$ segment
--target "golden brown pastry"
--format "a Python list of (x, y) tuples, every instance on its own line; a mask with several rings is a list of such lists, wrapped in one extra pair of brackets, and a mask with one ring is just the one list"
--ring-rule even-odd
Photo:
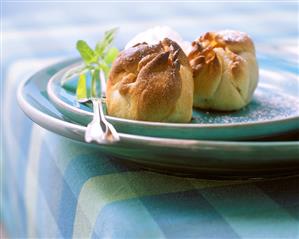
[(250, 102), (251, 99), (258, 82), (258, 65), (256, 60), (254, 44), (247, 34), (240, 32), (239, 31), (228, 31), (210, 32), (205, 34), (192, 43), (192, 49), (188, 56), (193, 71), (194, 81), (194, 106), (204, 109), (209, 109), (227, 111), (240, 109)]
[(149, 121), (172, 122), (188, 122), (191, 120), (193, 99), (193, 82), (192, 71), (187, 57), (177, 43), (169, 39), (165, 38), (164, 40), (155, 45), (149, 45), (145, 43), (138, 44), (121, 52), (113, 64), (107, 84), (107, 109), (109, 115), (129, 119)]

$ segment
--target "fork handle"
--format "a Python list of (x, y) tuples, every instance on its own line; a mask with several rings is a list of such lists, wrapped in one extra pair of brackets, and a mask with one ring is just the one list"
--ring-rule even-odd
[(99, 143), (103, 142), (103, 138), (105, 130), (102, 128), (100, 112), (99, 107), (99, 103), (97, 99), (92, 99), (93, 106), (93, 110), (94, 112), (92, 121), (88, 124), (86, 129), (85, 136), (85, 141), (88, 142), (95, 141)]
[(101, 116), (103, 115), (99, 115), (102, 113), (99, 111), (102, 111), (102, 109), (100, 110), (98, 99), (92, 99), (91, 102), (92, 100), (93, 108), (93, 121), (95, 121), (99, 123), (101, 122)]
[(99, 111), (101, 120), (104, 124), (106, 128), (105, 131), (104, 138), (105, 136), (107, 140), (111, 142), (116, 142), (120, 140), (120, 138), (116, 130), (113, 125), (109, 123), (106, 119), (103, 108), (102, 99), (98, 99), (97, 101), (99, 106)]

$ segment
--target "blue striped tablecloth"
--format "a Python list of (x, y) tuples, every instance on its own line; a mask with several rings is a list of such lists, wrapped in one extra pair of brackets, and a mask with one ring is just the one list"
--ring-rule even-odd
[(299, 202), (298, 177), (294, 177), (255, 182), (249, 181), (223, 181), (180, 178), (129, 168), (113, 161), (99, 152), (75, 142), (47, 131), (30, 121), (18, 107), (16, 100), (16, 88), (21, 81), (43, 67), (59, 60), (77, 56), (74, 46), (77, 39), (85, 39), (93, 45), (101, 36), (103, 31), (114, 26), (119, 26), (120, 30), (116, 43), (120, 48), (135, 34), (151, 26), (160, 25), (168, 25), (174, 28), (188, 40), (192, 40), (206, 31), (230, 28), (241, 30), (249, 33), (256, 43), (259, 62), (271, 62), (268, 66), (274, 69), (279, 66), (298, 75), (298, 3), (239, 3), (235, 2), (223, 3), (94, 3), (5, 2), (2, 10), (3, 50), (1, 56), (1, 124), (2, 128), (1, 161), (1, 234), (14, 238), (191, 238), (299, 238)]

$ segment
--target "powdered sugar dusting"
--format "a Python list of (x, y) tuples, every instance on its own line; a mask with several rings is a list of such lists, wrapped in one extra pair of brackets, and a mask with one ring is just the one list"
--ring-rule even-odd
[(238, 42), (243, 41), (246, 37), (247, 39), (248, 35), (246, 33), (238, 31), (230, 30), (224, 30), (217, 33), (222, 36), (223, 40), (226, 41)]
[(286, 119), (286, 118), (299, 115), (299, 100), (292, 96), (287, 95), (281, 92), (274, 92), (266, 88), (260, 87), (256, 92), (253, 99), (250, 104), (245, 107), (239, 111), (233, 112), (206, 112), (198, 109), (194, 109), (193, 114), (193, 118), (192, 123), (216, 124), (218, 123), (222, 124), (231, 123), (244, 123), (257, 122), (282, 119)]
[(168, 38), (178, 43), (187, 55), (189, 53), (191, 49), (191, 45), (189, 41), (184, 41), (180, 35), (175, 31), (169, 27), (167, 26), (156, 26), (138, 34), (134, 37), (126, 44), (125, 49), (129, 48), (139, 43), (145, 42), (149, 44), (150, 45), (160, 43), (158, 42), (164, 39), (164, 38)]

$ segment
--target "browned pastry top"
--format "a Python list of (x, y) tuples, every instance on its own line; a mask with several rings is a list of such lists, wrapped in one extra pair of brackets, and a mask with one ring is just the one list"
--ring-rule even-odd
[(219, 32), (208, 32), (206, 33), (195, 41), (192, 42), (192, 49), (188, 56), (192, 68), (195, 76), (196, 76), (204, 64), (208, 64), (214, 61), (216, 61), (214, 64), (218, 65), (219, 63), (216, 54), (215, 49), (219, 48), (223, 50), (226, 54), (228, 58), (224, 60), (228, 60), (233, 64), (230, 64), (230, 69), (237, 74), (243, 59), (239, 55), (243, 52), (247, 52), (255, 54), (255, 50), (254, 45), (252, 41), (247, 34), (241, 32), (229, 31), (221, 31)]
[(158, 44), (154, 45), (150, 45), (143, 43), (138, 44), (121, 52), (113, 64), (107, 85), (108, 114), (113, 114), (117, 107), (112, 101), (115, 99), (112, 94), (116, 89), (129, 103), (129, 111), (131, 111), (131, 118), (135, 118), (141, 120), (162, 120), (167, 117), (173, 112), (176, 102), (181, 94), (182, 82), (180, 71), (181, 65), (190, 68), (188, 59), (178, 44), (170, 39), (166, 38)]

